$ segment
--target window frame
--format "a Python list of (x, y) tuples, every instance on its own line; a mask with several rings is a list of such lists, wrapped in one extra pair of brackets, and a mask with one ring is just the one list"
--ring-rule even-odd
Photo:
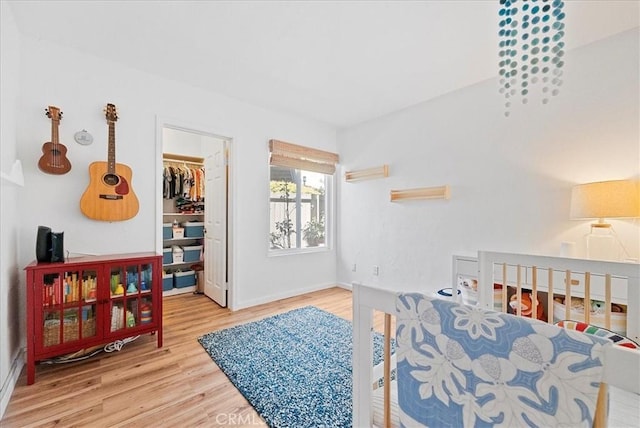
[[(334, 200), (335, 196), (334, 189), (334, 183), (335, 173), (333, 174), (323, 174), (325, 177), (325, 195), (324, 202), (325, 222), (325, 236), (324, 245), (321, 246), (288, 248), (272, 248), (269, 239), (267, 243), (269, 257), (276, 257), (290, 255), (309, 253), (319, 253), (331, 251), (333, 246), (333, 224), (335, 216), (334, 207)], [(271, 220), (271, 169), (273, 165), (268, 165), (267, 207), (268, 207), (267, 224), (267, 237), (269, 237), (271, 226), (270, 222)], [(301, 230), (303, 228), (301, 216), (296, 216), (296, 243), (303, 242)], [(296, 186), (301, 185), (304, 170), (296, 168), (288, 167), (295, 171), (296, 180)], [(296, 192), (296, 210), (301, 205), (301, 192)]]

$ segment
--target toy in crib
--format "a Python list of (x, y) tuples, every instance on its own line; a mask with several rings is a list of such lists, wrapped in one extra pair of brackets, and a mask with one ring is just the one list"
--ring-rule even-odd
[[(532, 293), (522, 293), (521, 304), (521, 316), (532, 318), (533, 308)], [(547, 321), (547, 318), (544, 312), (544, 308), (536, 298), (537, 304), (537, 310), (536, 319), (544, 321)], [(510, 311), (509, 312), (513, 314), (517, 314), (517, 293), (511, 296), (509, 304)]]
[[(590, 306), (590, 310), (591, 314), (596, 315), (605, 313), (605, 302), (597, 300), (592, 300)], [(571, 297), (571, 309), (580, 313), (584, 313), (584, 299), (579, 297)], [(621, 313), (625, 311), (619, 304), (611, 303), (611, 313)], [(553, 299), (563, 304), (565, 304), (565, 299), (561, 297), (557, 297)]]
[(596, 300), (592, 300), (591, 303), (591, 312), (598, 314), (603, 314), (605, 311), (605, 302)]
[(478, 283), (476, 279), (459, 276), (458, 279), (458, 292), (462, 294), (462, 302), (468, 305), (475, 306), (477, 303), (477, 291)]
[(470, 278), (461, 278), (460, 285), (465, 288), (466, 288), (475, 292), (477, 291), (477, 286), (478, 282), (476, 279)]

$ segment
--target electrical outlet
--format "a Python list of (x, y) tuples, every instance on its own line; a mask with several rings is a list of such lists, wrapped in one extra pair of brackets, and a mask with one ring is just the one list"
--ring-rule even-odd
[(379, 274), (379, 267), (377, 266), (373, 266), (373, 275), (378, 276)]
[(352, 265), (352, 272), (356, 272), (357, 269), (355, 268), (357, 267), (355, 263)]

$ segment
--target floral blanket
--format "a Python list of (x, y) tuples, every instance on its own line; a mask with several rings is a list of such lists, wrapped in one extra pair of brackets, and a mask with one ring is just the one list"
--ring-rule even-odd
[(525, 426), (529, 427), (574, 426), (591, 427), (603, 368), (604, 346), (612, 346), (610, 341), (576, 331), (568, 330), (538, 321), (428, 297), (420, 294), (398, 294), (397, 299), (397, 369), (400, 422), (403, 426), (460, 427)]

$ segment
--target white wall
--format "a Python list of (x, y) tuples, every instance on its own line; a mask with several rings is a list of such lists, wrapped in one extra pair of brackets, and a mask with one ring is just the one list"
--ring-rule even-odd
[[(639, 33), (637, 29), (571, 52), (566, 57), (564, 82), (560, 94), (546, 105), (535, 102), (524, 105), (515, 102), (510, 118), (505, 117), (497, 79), (489, 80), (339, 133), (338, 137), (343, 171), (390, 164), (390, 175), (388, 179), (340, 184), (339, 213), (338, 281), (345, 284), (355, 280), (397, 288), (435, 290), (451, 283), (451, 254), (471, 255), (480, 249), (558, 255), (561, 241), (576, 241), (583, 256), (583, 235), (589, 232), (589, 221), (569, 221), (570, 190), (573, 184), (602, 180), (640, 177), (639, 120)], [(389, 190), (440, 185), (451, 185), (451, 201), (438, 200), (389, 203)], [(640, 228), (637, 220), (611, 220), (633, 257), (639, 257)], [(380, 266), (380, 276), (372, 276), (372, 265)], [(351, 272), (355, 262), (358, 271)]]
[[(24, 317), (24, 305), (19, 299), (19, 279), (23, 265), (18, 260), (19, 235), (18, 230), (19, 219), (21, 214), (18, 209), (18, 197), (22, 193), (22, 189), (4, 180), (0, 180), (0, 360), (0, 418), (4, 412), (21, 366), (18, 362), (21, 338), (20, 319)], [(0, 91), (1, 95), (0, 100), (0, 170), (8, 174), (16, 157), (17, 146), (16, 135), (16, 122), (19, 91), (20, 56), (19, 47), (19, 34), (10, 8), (6, 2), (0, 2)]]
[(179, 154), (181, 155), (197, 157), (203, 157), (203, 152), (202, 145), (211, 142), (211, 137), (189, 132), (167, 128), (162, 128), (162, 135), (163, 153)]
[[(235, 219), (231, 233), (235, 240), (231, 257), (235, 289), (230, 305), (236, 309), (335, 284), (336, 249), (317, 254), (304, 254), (273, 258), (267, 257), (269, 229), (269, 194), (268, 139), (276, 138), (336, 152), (335, 128), (324, 124), (260, 108), (176, 82), (163, 79), (53, 44), (19, 35), (8, 4), (1, 2), (1, 55), (0, 168), (8, 173), (15, 158), (22, 159), (26, 185), (22, 189), (3, 181), (1, 189), (0, 246), (0, 418), (22, 366), (18, 358), (25, 339), (25, 290), (23, 268), (35, 258), (35, 239), (38, 224), (65, 232), (65, 248), (71, 255), (153, 251), (162, 246), (156, 239), (160, 215), (156, 193), (158, 164), (156, 117), (171, 118), (177, 123), (201, 124), (203, 128), (233, 138), (231, 193)], [(130, 221), (109, 223), (90, 220), (80, 212), (79, 201), (89, 182), (88, 165), (94, 161), (105, 161), (107, 157), (107, 126), (103, 110), (107, 102), (116, 104), (119, 118), (116, 124), (116, 161), (130, 166), (133, 170), (132, 187), (140, 202), (140, 213)], [(50, 140), (51, 122), (43, 112), (48, 105), (61, 107), (60, 142), (67, 147), (72, 169), (68, 174), (59, 176), (44, 174), (37, 167), (42, 145)], [(84, 128), (94, 136), (93, 145), (83, 146), (74, 143), (73, 134)]]
[[(335, 283), (335, 251), (268, 259), (268, 139), (277, 138), (332, 151), (336, 151), (335, 130), (330, 126), (248, 105), (201, 89), (157, 77), (39, 40), (24, 37), (23, 42), (21, 113), (18, 125), (19, 154), (25, 165), (25, 191), (21, 201), (20, 240), (26, 243), (19, 256), (19, 265), (23, 266), (33, 259), (36, 228), (40, 223), (65, 232), (65, 248), (73, 253), (110, 253), (154, 250), (162, 245), (156, 242), (156, 197), (156, 169), (156, 117), (174, 118), (180, 122), (198, 124), (234, 139), (232, 178), (232, 202), (234, 209), (234, 282), (236, 289), (232, 304), (238, 308)], [(93, 221), (83, 216), (79, 209), (79, 201), (89, 181), (87, 166), (92, 161), (107, 159), (107, 125), (102, 111), (107, 101), (116, 104), (119, 118), (116, 124), (116, 161), (131, 166), (133, 173), (132, 186), (140, 201), (140, 213), (130, 221), (109, 223)], [(73, 169), (66, 175), (52, 176), (40, 172), (36, 165), (42, 143), (49, 139), (50, 123), (42, 112), (49, 103), (58, 106), (64, 113), (60, 129), (60, 142), (68, 147)], [(73, 133), (86, 128), (95, 138), (91, 146), (80, 146), (73, 141)]]

